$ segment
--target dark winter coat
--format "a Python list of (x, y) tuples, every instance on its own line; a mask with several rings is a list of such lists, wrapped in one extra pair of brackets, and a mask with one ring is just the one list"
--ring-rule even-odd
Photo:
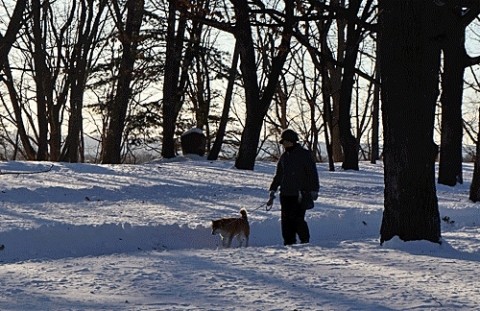
[(319, 180), (315, 162), (310, 151), (306, 150), (297, 143), (293, 147), (287, 148), (280, 158), (277, 164), (275, 175), (269, 189), (275, 191), (280, 187), (280, 194), (286, 196), (294, 196), (299, 194), (299, 191), (319, 191)]

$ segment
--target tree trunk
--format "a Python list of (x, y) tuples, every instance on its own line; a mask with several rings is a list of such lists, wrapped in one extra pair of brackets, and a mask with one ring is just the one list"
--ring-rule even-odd
[(165, 158), (172, 158), (176, 156), (175, 139), (175, 134), (176, 120), (181, 107), (181, 96), (179, 93), (179, 83), (181, 62), (181, 58), (185, 28), (185, 19), (180, 19), (178, 27), (176, 27), (176, 15), (177, 7), (175, 1), (169, 1), (168, 25), (166, 39), (166, 49), (165, 72), (163, 86), (163, 105), (162, 109), (163, 115), (163, 129), (162, 156)]
[(442, 110), (441, 141), (438, 183), (447, 185), (454, 186), (458, 183), (463, 183), (462, 166), (462, 150), (463, 128), (462, 108), (464, 77), (464, 73), (468, 58), (465, 48), (465, 34), (466, 28), (476, 17), (480, 11), (480, 3), (470, 3), (471, 6), (469, 10), (460, 7), (447, 5), (443, 7), (444, 19), (444, 23), (447, 29), (442, 48), (444, 55), (444, 72), (442, 80), (442, 95), (441, 100)]
[(6, 84), (8, 91), (10, 100), (14, 111), (15, 121), (15, 125), (17, 130), (17, 134), (19, 137), (22, 144), (23, 149), (23, 153), (26, 160), (36, 160), (36, 153), (30, 141), (22, 116), (22, 109), (18, 99), (18, 95), (14, 85), (14, 81), (8, 59), (5, 63), (3, 72), (5, 73), (4, 83)]
[(119, 75), (117, 88), (115, 98), (112, 106), (109, 111), (110, 122), (108, 127), (103, 149), (102, 159), (102, 163), (116, 164), (121, 162), (121, 149), (123, 133), (128, 105), (132, 91), (130, 84), (133, 77), (133, 71), (141, 24), (144, 11), (144, 0), (128, 0), (126, 5), (128, 11), (125, 29), (119, 25), (120, 36), (123, 48), (123, 53), (119, 70)]
[(39, 0), (32, 0), (33, 22), (34, 51), (35, 77), (37, 110), (38, 132), (37, 142), (38, 146), (37, 155), (37, 160), (46, 160), (48, 152), (48, 129), (47, 106), (47, 92), (50, 91), (47, 86), (50, 79), (50, 74), (46, 65), (46, 53), (44, 49), (44, 39), (42, 35), (42, 28), (41, 23), (43, 20), (41, 16), (41, 5)]
[(444, 54), (444, 72), (442, 80), (442, 94), (441, 98), (442, 112), (441, 137), (440, 155), (438, 183), (451, 186), (455, 186), (458, 183), (463, 183), (462, 170), (462, 148), (463, 128), (462, 107), (464, 74), (466, 54), (464, 46), (464, 30), (460, 29), (457, 31), (450, 29), (443, 50)]
[(442, 96), (441, 100), (442, 106), (441, 143), (438, 183), (453, 186), (457, 183), (463, 183), (462, 166), (462, 149), (463, 129), (462, 108), (464, 73), (469, 57), (466, 52), (465, 47), (465, 35), (466, 27), (477, 17), (480, 12), (480, 3), (477, 1), (466, 3), (468, 9), (450, 4), (443, 7), (444, 18), (447, 30), (443, 46), (444, 58), (444, 73), (442, 81)]
[(241, 169), (248, 169), (252, 170), (254, 166), (261, 129), (261, 125), (264, 115), (261, 111), (266, 109), (260, 109), (261, 100), (260, 99), (260, 90), (258, 84), (258, 80), (256, 72), (256, 65), (253, 39), (250, 22), (249, 9), (247, 2), (240, 0), (232, 1), (235, 7), (236, 19), (236, 26), (235, 37), (238, 43), (241, 62), (240, 67), (243, 77), (245, 91), (246, 107), (246, 118), (245, 127), (242, 133), (238, 155), (235, 163), (235, 167)]
[(437, 7), (431, 2), (410, 0), (406, 1), (381, 1), (381, 37), (380, 42), (384, 139), (384, 173), (385, 185), (384, 210), (380, 234), (380, 243), (387, 241), (396, 236), (405, 241), (416, 240), (426, 240), (441, 243), (440, 220), (436, 193), (434, 165), (437, 149), (433, 141), (433, 136), (435, 105), (438, 94), (438, 79), (440, 64), (440, 47), (439, 38), (442, 27), (437, 22)]
[[(477, 138), (475, 154), (475, 162), (473, 172), (472, 182), (470, 186), (470, 192), (469, 199), (474, 202), (476, 202), (480, 201), (480, 130), (477, 135)], [(478, 115), (480, 116), (480, 108), (478, 111)], [(480, 127), (480, 118), (478, 122), (478, 123)]]
[[(359, 170), (358, 161), (358, 144), (356, 139), (351, 132), (351, 116), (350, 112), (354, 79), (354, 71), (356, 63), (358, 51), (360, 31), (353, 20), (349, 20), (347, 28), (347, 47), (345, 53), (343, 77), (340, 91), (339, 112), (339, 121), (340, 141), (342, 146), (344, 157), (342, 165), (343, 169), (348, 170), (350, 169), (355, 170)], [(350, 1), (348, 10), (353, 14), (357, 14), (360, 4), (360, 0), (353, 0), (355, 1)]]
[(266, 87), (262, 91), (262, 95), (260, 99), (260, 90), (257, 79), (254, 46), (249, 14), (250, 10), (247, 2), (242, 0), (231, 0), (235, 7), (236, 23), (235, 37), (239, 44), (240, 48), (239, 52), (241, 61), (240, 68), (243, 74), (246, 102), (246, 116), (245, 127), (241, 139), (238, 156), (235, 163), (235, 168), (242, 169), (253, 170), (257, 153), (258, 146), (263, 120), (277, 88), (278, 82), (285, 62), (290, 50), (290, 45), (294, 20), (293, 16), (294, 4), (294, 0), (285, 0), (285, 17), (280, 44), (277, 49), (278, 53), (272, 60), (271, 69)]
[(82, 13), (78, 22), (78, 28), (77, 41), (70, 57), (69, 76), (71, 82), (70, 87), (70, 111), (67, 137), (65, 141), (64, 151), (62, 155), (62, 159), (73, 163), (81, 161), (84, 157), (82, 145), (83, 145), (83, 108), (84, 96), (89, 69), (92, 44), (98, 33), (103, 13), (106, 7), (106, 1), (100, 1), (97, 5), (98, 11), (94, 17), (94, 2), (82, 2), (81, 7)]
[[(480, 130), (477, 135), (476, 148), (476, 153), (474, 165), (474, 170), (471, 184), (470, 188), (469, 199), (474, 202), (476, 202), (480, 201)], [(480, 125), (480, 117), (479, 119), (479, 127)], [(480, 115), (480, 108), (479, 110), (479, 117)]]
[(215, 141), (210, 151), (208, 156), (208, 160), (217, 160), (219, 155), (224, 137), (226, 132), (226, 128), (228, 121), (228, 117), (230, 109), (232, 96), (233, 94), (233, 89), (237, 74), (237, 70), (239, 58), (239, 48), (237, 42), (234, 49), (232, 63), (231, 67), (229, 71), (228, 85), (226, 91), (224, 104), (221, 118), (219, 128), (216, 135)]
[[(339, 123), (340, 139), (344, 155), (344, 160), (341, 167), (346, 170), (359, 170), (359, 165), (358, 154), (359, 146), (357, 140), (351, 130), (351, 115), (350, 113), (356, 64), (359, 51), (359, 45), (361, 40), (362, 26), (358, 24), (356, 20), (351, 19), (348, 23), (347, 28), (347, 37), (343, 73), (343, 77), (340, 91), (339, 114)], [(363, 1), (357, 0), (351, 0), (348, 7), (349, 15), (356, 16), (360, 10)], [(364, 4), (361, 20), (366, 20), (370, 13), (370, 8), (372, 4), (372, 0), (366, 0)]]
[(23, 24), (22, 22), (24, 18), (23, 13), (25, 9), (27, 4), (27, 0), (17, 0), (15, 7), (6, 31), (4, 36), (0, 36), (0, 69), (2, 69), (4, 65), (7, 61), (9, 52), (17, 37), (17, 34)]
[[(372, 137), (371, 163), (375, 164), (378, 159), (380, 159), (379, 137), (380, 111), (380, 85), (379, 81), (375, 81), (374, 90), (374, 95), (372, 105)], [(379, 49), (379, 42), (377, 42), (377, 55), (375, 67), (375, 79), (380, 81), (380, 62), (379, 58), (381, 53), (378, 53)]]
[(331, 134), (333, 131), (331, 124), (332, 124), (332, 117), (331, 98), (330, 94), (332, 93), (331, 84), (325, 81), (329, 81), (328, 76), (328, 71), (325, 60), (327, 58), (323, 57), (320, 66), (321, 74), (323, 83), (322, 84), (323, 111), (323, 118), (325, 127), (324, 131), (325, 141), (329, 166), (329, 171), (335, 171), (334, 160), (333, 148), (331, 139), (329, 135), (329, 130)]

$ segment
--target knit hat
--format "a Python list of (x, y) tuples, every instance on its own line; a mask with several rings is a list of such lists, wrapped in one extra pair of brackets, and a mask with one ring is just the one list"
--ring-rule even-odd
[(294, 143), (298, 141), (298, 137), (297, 133), (290, 129), (286, 129), (282, 131), (281, 136), (280, 144), (281, 144), (285, 141), (293, 142)]

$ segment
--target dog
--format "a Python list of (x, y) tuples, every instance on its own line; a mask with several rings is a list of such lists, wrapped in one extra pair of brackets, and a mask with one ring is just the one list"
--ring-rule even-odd
[(220, 234), (222, 241), (222, 245), (227, 248), (231, 246), (232, 239), (236, 236), (239, 243), (239, 247), (247, 247), (249, 242), (250, 228), (246, 211), (243, 207), (240, 211), (241, 217), (237, 218), (223, 218), (216, 220), (212, 220), (212, 235)]

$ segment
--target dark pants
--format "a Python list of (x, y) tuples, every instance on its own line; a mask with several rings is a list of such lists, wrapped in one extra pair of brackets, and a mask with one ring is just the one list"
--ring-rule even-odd
[(281, 211), (281, 220), (282, 234), (284, 241), (284, 245), (290, 245), (296, 243), (296, 235), (298, 234), (301, 243), (308, 243), (310, 238), (309, 229), (307, 224), (305, 220), (305, 214), (306, 210), (301, 207), (298, 201), (298, 196), (284, 196), (280, 195)]

